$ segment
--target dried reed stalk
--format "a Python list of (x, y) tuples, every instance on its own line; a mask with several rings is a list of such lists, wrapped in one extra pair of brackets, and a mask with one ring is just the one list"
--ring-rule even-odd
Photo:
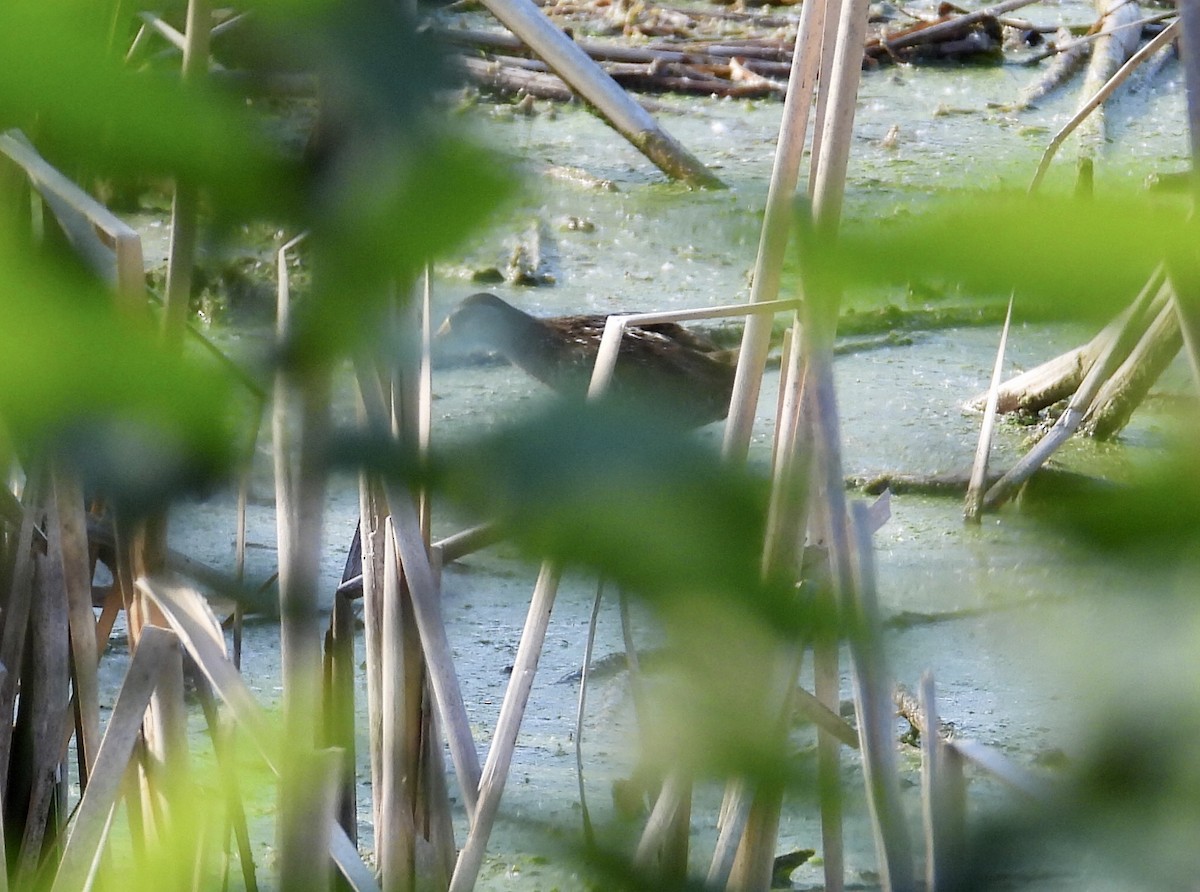
[(576, 772), (585, 845), (590, 849), (595, 846), (595, 835), (587, 802), (582, 742), (586, 710), (587, 692), (598, 621), (603, 598), (603, 578), (597, 582), (597, 588), (589, 618), (588, 627), (580, 676), (574, 735), (574, 745), (576, 761)]
[[(277, 831), (281, 888), (314, 882), (328, 866), (323, 849), (312, 849), (310, 809), (315, 795), (303, 772), (321, 758), (314, 753), (317, 737), (317, 718), (321, 713), (321, 664), (317, 587), (325, 483), (324, 462), (329, 434), (329, 371), (322, 369), (303, 374), (285, 366), (276, 371), (272, 420), (275, 475), (281, 630), (280, 637), (284, 732), (288, 755), (282, 760)], [(280, 344), (285, 347), (291, 334), (289, 281), (285, 274), (279, 278), (277, 333)], [(285, 253), (291, 242), (279, 250), (279, 264), (285, 267)]]
[(409, 732), (420, 729), (419, 716), (415, 726), (410, 720), (409, 692), (404, 677), (405, 648), (402, 609), (403, 594), (393, 532), (390, 522), (385, 521), (386, 546), (384, 566), (381, 659), (382, 775), (380, 788), (376, 792), (380, 825), (376, 835), (379, 843), (376, 853), (382, 887), (387, 890), (412, 888), (416, 881), (416, 829), (414, 821), (417, 779), (417, 756), (410, 744)]
[(998, 347), (986, 403), (984, 408), (980, 436), (965, 499), (964, 517), (967, 522), (979, 524), (983, 495), (986, 484), (989, 456), (993, 438), (996, 411), (999, 398), (1000, 384), (1012, 314), (1013, 299), (1011, 295)]
[(20, 694), (13, 734), (9, 786), (6, 792), (6, 806), (18, 819), (6, 829), (12, 839), (19, 839), (12, 884), (18, 888), (30, 887), (38, 870), (45, 842), (55, 840), (63, 815), (54, 815), (62, 761), (59, 743), (69, 721), (69, 645), (67, 631), (67, 605), (62, 575), (61, 548), (57, 531), (48, 535), (47, 554), (35, 553), (34, 593), (29, 618), (27, 651), (20, 673)]
[[(164, 616), (190, 656), (230, 712), (237, 727), (257, 749), (270, 769), (280, 776), (282, 763), (286, 757), (278, 733), (236, 669), (225, 654), (223, 632), (204, 598), (196, 591), (169, 579), (160, 577), (139, 579), (136, 584), (139, 592), (151, 599)], [(378, 889), (372, 873), (362, 862), (354, 845), (339, 825), (330, 819), (329, 852), (352, 889), (373, 892)]]
[(1128, 422), (1133, 412), (1141, 403), (1153, 384), (1178, 353), (1182, 344), (1178, 298), (1173, 297), (1162, 306), (1127, 357), (1098, 390), (1087, 409), (1080, 426), (1087, 433), (1099, 439), (1115, 436)]
[(325, 686), (323, 704), (325, 718), (321, 745), (342, 752), (337, 812), (338, 821), (352, 841), (357, 842), (357, 795), (355, 709), (355, 643), (356, 621), (351, 599), (344, 593), (336, 593), (325, 643)]
[(76, 715), (76, 745), (79, 762), (81, 790), (85, 788), (100, 740), (97, 666), (99, 659), (96, 636), (96, 624), (92, 602), (92, 564), (90, 559), (82, 488), (76, 479), (59, 469), (53, 476), (55, 529), (49, 532), (58, 536), (57, 546), (62, 562), (62, 574), (67, 596), (73, 683), (73, 699)]
[[(811, 2), (802, 7), (762, 227), (753, 276), (750, 303), (773, 302), (778, 296), (782, 266), (787, 247), (799, 170), (808, 128), (809, 111), (812, 104), (826, 11), (826, 2)], [(755, 314), (747, 316), (724, 436), (723, 452), (727, 459), (743, 460), (748, 449), (768, 350), (772, 321), (772, 316)]]
[[(848, 591), (851, 580), (847, 514), (841, 483), (840, 438), (832, 377), (832, 347), (840, 296), (834, 290), (807, 283), (801, 346), (806, 364), (803, 393), (795, 409), (810, 426), (815, 484), (809, 526), (821, 532), (829, 547), (833, 591)], [(828, 102), (814, 141), (814, 169), (810, 180), (813, 205), (813, 223), (823, 234), (835, 232), (840, 217), (866, 33), (867, 5), (863, 0), (844, 0), (838, 11), (836, 38), (829, 41), (829, 12), (822, 48), (822, 81), (828, 85)], [(826, 888), (838, 892), (844, 884), (842, 846), (839, 744), (835, 737), (818, 730), (818, 783), (821, 805)], [(816, 698), (836, 713), (839, 696), (838, 643), (820, 635), (814, 643), (814, 677)], [(762, 876), (761, 862), (756, 875)]]
[(33, 600), (34, 539), (43, 509), (41, 492), (47, 487), (43, 473), (30, 469), (23, 494), (24, 514), (13, 545), (12, 572), (7, 582), (8, 598), (4, 611), (3, 637), (0, 641), (0, 664), (8, 670), (0, 682), (0, 797), (7, 803), (13, 742), (13, 714), (29, 630), (29, 623)]
[[(165, 289), (164, 331), (169, 341), (176, 343), (182, 338), (188, 313), (198, 234), (200, 194), (196, 184), (184, 178), (176, 178), (173, 196), (168, 264)], [(185, 83), (197, 81), (207, 73), (212, 13), (210, 0), (188, 0), (181, 76)]]
[(1172, 281), (1175, 293), (1175, 303), (1180, 331), (1194, 385), (1200, 390), (1200, 278), (1192, 272), (1181, 270), (1172, 264)]
[(68, 240), (79, 255), (101, 278), (114, 286), (119, 306), (138, 315), (145, 312), (145, 283), (142, 246), (139, 234), (79, 186), (55, 168), (40, 155), (21, 131), (11, 130), (0, 134), (0, 153), (7, 157), (23, 171), (33, 189), (52, 207)]
[(91, 781), (81, 800), (54, 877), (52, 892), (69, 892), (92, 887), (111, 821), (111, 817), (141, 730), (142, 721), (158, 679), (173, 656), (179, 653), (179, 639), (167, 629), (148, 627), (144, 632), (132, 657), (97, 754)]
[[(384, 486), (395, 532), (396, 546), (411, 598), (437, 707), (448, 738), (453, 762), (468, 814), (473, 821), (479, 787), (480, 767), (441, 611), (438, 589), (421, 529), (419, 517), (412, 495), (405, 486), (390, 480)], [(363, 362), (357, 362), (361, 403), (371, 430), (388, 431), (388, 412), (378, 382)]]
[[(1180, 42), (1181, 48), (1180, 56), (1185, 78), (1192, 180), (1193, 204), (1200, 195), (1200, 9), (1190, 2), (1179, 5), (1181, 28)], [(1196, 274), (1195, 251), (1188, 256), (1168, 259), (1176, 294), (1176, 305), (1183, 342), (1196, 386), (1200, 389), (1200, 278)]]
[(471, 829), (461, 852), (449, 887), (451, 892), (467, 892), (474, 887), (506, 782), (516, 741), (529, 696), (561, 576), (560, 568), (546, 561), (540, 571), (516, 655), (510, 680), (497, 722), (479, 786), (478, 803)]
[(882, 629), (876, 596), (873, 552), (866, 505), (857, 502), (853, 509), (853, 529), (857, 542), (854, 567), (854, 612), (858, 621), (849, 643), (855, 664), (854, 685), (865, 777), (881, 875), (881, 885), (884, 890), (915, 890), (915, 881), (912, 851), (902, 806), (893, 732), (892, 680), (888, 674), (883, 656)]
[(722, 188), (724, 183), (657, 125), (654, 119), (625, 93), (593, 60), (556, 26), (529, 0), (486, 0), (485, 5), (501, 22), (529, 46), (584, 99), (596, 108), (609, 123), (667, 175), (697, 187)]
[(359, 528), (362, 576), (365, 665), (368, 713), (368, 745), (369, 749), (373, 824), (375, 831), (374, 849), (379, 852), (381, 843), (380, 834), (379, 795), (374, 792), (382, 789), (382, 625), (386, 538), (386, 498), (377, 482), (365, 473), (361, 473), (359, 483), (360, 524)]
[(194, 678), (196, 693), (202, 707), (214, 753), (226, 806), (225, 811), (226, 821), (221, 843), (224, 875), (227, 881), (229, 866), (229, 846), (231, 831), (237, 845), (246, 892), (257, 892), (257, 875), (240, 788), (234, 743), (234, 726), (222, 717), (211, 688), (203, 677)]
[(934, 679), (931, 673), (926, 672), (921, 679), (918, 695), (921, 715), (922, 807), (926, 849), (926, 888), (932, 892), (958, 888), (965, 849), (966, 794), (961, 755), (938, 734), (940, 723), (937, 709)]

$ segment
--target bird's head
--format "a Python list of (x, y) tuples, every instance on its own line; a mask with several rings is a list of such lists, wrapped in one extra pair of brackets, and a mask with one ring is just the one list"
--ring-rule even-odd
[(464, 346), (502, 349), (507, 345), (515, 329), (529, 316), (493, 294), (482, 291), (465, 298), (444, 321), (437, 331), (438, 339), (451, 339)]

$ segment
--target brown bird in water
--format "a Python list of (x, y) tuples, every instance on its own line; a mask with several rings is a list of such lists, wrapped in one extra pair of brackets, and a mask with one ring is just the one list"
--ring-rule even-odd
[[(699, 426), (726, 417), (735, 375), (732, 351), (723, 351), (707, 338), (672, 322), (626, 327), (609, 392), (619, 397), (637, 399), (652, 406), (656, 412), (674, 416), (687, 426)], [(452, 336), (462, 344), (492, 350), (565, 397), (573, 399), (585, 398), (607, 319), (606, 315), (580, 315), (540, 318), (528, 314), (490, 293), (477, 293), (463, 300), (440, 327), (438, 337)]]

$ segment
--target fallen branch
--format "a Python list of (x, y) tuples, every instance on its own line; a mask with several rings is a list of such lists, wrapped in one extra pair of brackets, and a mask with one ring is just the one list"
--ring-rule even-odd
[(1144, 399), (1150, 388), (1178, 353), (1183, 343), (1175, 301), (1171, 299), (1164, 304), (1132, 352), (1101, 388), (1088, 408), (1081, 426), (1082, 431), (1098, 439), (1106, 439), (1117, 435), (1127, 424), (1133, 412)]
[[(1000, 388), (996, 411), (1002, 414), (1017, 412), (1034, 414), (1073, 394), (1078, 388), (1087, 371), (1108, 347), (1129, 318), (1133, 308), (1127, 308), (1086, 344), (1052, 359), (1011, 379)], [(970, 399), (964, 407), (970, 410), (983, 410), (988, 393), (981, 393)], [(1156, 314), (1166, 301), (1166, 293), (1157, 295), (1149, 310)], [(1152, 282), (1152, 288), (1158, 289), (1164, 281), (1160, 270)]]
[[(969, 484), (969, 474), (957, 471), (924, 475), (896, 472), (890, 472), (868, 475), (851, 475), (846, 478), (846, 487), (857, 489), (869, 495), (877, 495), (889, 490), (894, 495), (908, 494), (959, 498), (965, 493)], [(1099, 478), (1059, 468), (1041, 467), (1029, 482), (1055, 492), (1089, 490), (1105, 484)], [(988, 485), (992, 485), (1004, 476), (1004, 472), (988, 472), (985, 478)]]
[(1051, 141), (1044, 153), (1030, 186), (1031, 193), (1036, 191), (1058, 149), (1065, 140), (1093, 110), (1105, 101), (1143, 61), (1176, 38), (1180, 23), (1176, 20), (1151, 41), (1131, 56), (1096, 94), (1091, 97), (1060, 130)]

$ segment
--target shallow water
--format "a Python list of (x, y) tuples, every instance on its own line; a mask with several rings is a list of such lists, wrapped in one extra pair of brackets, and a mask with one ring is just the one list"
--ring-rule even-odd
[[(1011, 509), (987, 518), (980, 529), (963, 528), (958, 501), (899, 495), (892, 500), (892, 518), (876, 536), (878, 590), (885, 617), (907, 612), (948, 616), (887, 633), (887, 657), (897, 678), (912, 687), (927, 668), (940, 680), (939, 709), (965, 735), (999, 747), (1027, 768), (1041, 752), (1079, 748), (1099, 709), (1123, 694), (1140, 659), (1130, 656), (1128, 641), (1152, 640), (1161, 662), (1195, 669), (1193, 623), (1143, 626), (1144, 616), (1115, 594), (1139, 595), (1161, 581), (1074, 550), (1032, 518)], [(442, 310), (479, 287), (460, 272), (501, 263), (513, 238), (537, 220), (553, 234), (558, 284), (542, 288), (490, 287), (534, 313), (621, 312), (714, 305), (746, 299), (781, 103), (732, 103), (666, 97), (663, 125), (731, 184), (728, 191), (695, 193), (664, 182), (639, 155), (595, 118), (571, 107), (522, 118), (481, 105), (469, 117), (474, 130), (527, 172), (528, 191), (463, 253), (440, 266), (435, 300)], [(889, 216), (899, 205), (961, 186), (998, 185), (1023, 188), (1047, 138), (1074, 108), (1070, 95), (1018, 117), (985, 110), (986, 102), (1011, 100), (1035, 71), (1006, 66), (892, 69), (865, 74), (846, 204), (848, 215)], [(916, 334), (914, 343), (838, 358), (836, 368), (846, 471), (852, 473), (964, 471), (973, 455), (979, 419), (960, 408), (989, 378), (997, 333), (990, 328)], [(579, 666), (595, 580), (569, 572), (564, 580), (480, 888), (492, 889), (576, 888), (581, 882), (554, 846), (578, 843), (579, 816), (572, 741), (576, 686), (556, 680)], [(486, 742), (503, 694), (537, 569), (500, 544), (445, 569), (444, 608), (473, 725)], [(1178, 70), (1172, 64), (1156, 87), (1121, 99), (1112, 113), (1113, 142), (1097, 175), (1098, 188), (1129, 186), (1153, 171), (1180, 169), (1186, 157)], [(614, 817), (608, 783), (632, 770), (637, 735), (625, 676), (597, 681), (590, 695), (585, 741), (590, 805), (604, 838), (629, 840), (638, 830)], [(505, 366), (440, 370), (435, 376), (434, 445), (471, 434), (539, 404), (543, 388)], [(175, 546), (214, 566), (232, 567), (234, 517), (231, 497), (182, 506), (171, 522)], [(1167, 419), (1144, 412), (1118, 445), (1074, 444), (1059, 461), (1067, 466), (1120, 472), (1150, 451)], [(353, 480), (343, 479), (331, 486), (321, 564), (323, 592), (335, 588), (358, 511)], [(1010, 369), (1028, 367), (1091, 336), (1079, 327), (1025, 325), (1010, 337)], [(263, 580), (274, 567), (274, 516), (269, 479), (261, 473), (249, 517), (248, 579)], [(269, 622), (247, 631), (246, 673), (257, 693), (269, 704), (279, 698), (277, 635)], [(875, 864), (861, 796), (850, 792), (847, 850), (850, 879), (871, 886)], [(778, 849), (821, 846), (814, 805), (803, 797), (787, 806)], [(1024, 877), (1020, 888), (1134, 888), (1069, 860), (1051, 878)], [(709, 783), (699, 790), (693, 831), (697, 871), (713, 835), (720, 787)], [(540, 175), (547, 164), (575, 166), (616, 183), (616, 192), (585, 189)], [(769, 439), (779, 375), (767, 374), (754, 441), (760, 455)], [(979, 778), (972, 786), (972, 806), (985, 810), (1013, 798), (994, 782)], [(596, 653), (609, 655), (621, 646), (613, 604), (603, 613)], [(1022, 450), (1023, 431), (1001, 427), (995, 463), (1007, 466)], [(1073, 168), (1066, 150), (1046, 188), (1065, 188)], [(560, 230), (555, 221), (570, 214), (595, 224), (592, 232)], [(804, 889), (820, 885), (820, 868), (805, 865), (793, 878)], [(436, 514), (435, 537), (455, 530), (457, 520)], [(660, 631), (643, 616), (638, 634), (652, 645)], [(880, 139), (898, 123), (900, 145), (887, 150)], [(902, 758), (905, 779), (917, 778), (911, 752)], [(908, 787), (905, 806), (917, 817), (916, 791)], [(861, 789), (852, 766), (846, 789)]]

